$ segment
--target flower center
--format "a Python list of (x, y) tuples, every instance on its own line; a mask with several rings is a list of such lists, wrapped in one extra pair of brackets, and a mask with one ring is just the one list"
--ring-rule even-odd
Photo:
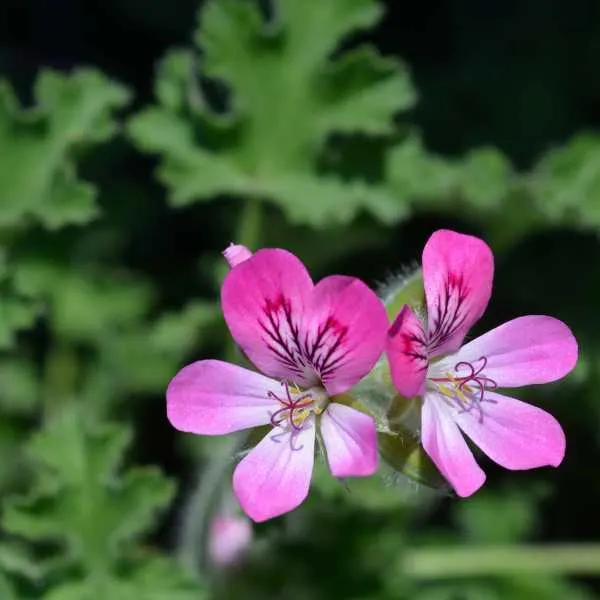
[(482, 373), (487, 364), (487, 357), (483, 356), (473, 362), (461, 361), (454, 365), (454, 372), (448, 371), (441, 376), (433, 377), (428, 377), (428, 381), (433, 382), (435, 388), (449, 404), (457, 405), (461, 412), (470, 412), (477, 409), (480, 423), (483, 419), (483, 410), (481, 406), (482, 401), (495, 403), (495, 401), (485, 397), (485, 390), (492, 390), (497, 388), (496, 382)]
[(280, 408), (271, 414), (270, 422), (275, 427), (279, 427), (285, 430), (291, 430), (293, 433), (301, 431), (306, 420), (311, 414), (320, 415), (325, 409), (330, 398), (322, 388), (316, 387), (305, 390), (300, 389), (297, 385), (285, 381), (281, 382), (284, 389), (284, 394), (278, 395), (271, 391), (268, 392), (268, 397), (278, 402)]

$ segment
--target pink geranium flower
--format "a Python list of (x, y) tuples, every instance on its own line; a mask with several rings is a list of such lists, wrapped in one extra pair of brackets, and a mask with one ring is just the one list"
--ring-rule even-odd
[(227, 257), (232, 267), (223, 284), (221, 298), (223, 313), (233, 338), (262, 374), (216, 360), (198, 361), (182, 369), (170, 383), (167, 393), (168, 418), (177, 429), (202, 435), (219, 435), (263, 425), (271, 425), (270, 433), (238, 464), (233, 477), (233, 488), (243, 510), (255, 521), (263, 521), (294, 509), (307, 497), (313, 468), (315, 440), (319, 428), (331, 473), (337, 477), (373, 475), (377, 467), (376, 427), (372, 417), (334, 400), (336, 396), (347, 391), (372, 369), (384, 349), (388, 323), (384, 307), (374, 293), (358, 279), (344, 276), (327, 277), (315, 285), (304, 266), (295, 256), (281, 249), (263, 249), (250, 256), (239, 247), (230, 247)]
[(526, 316), (512, 320), (461, 346), (467, 332), (484, 312), (490, 298), (493, 276), (493, 256), (488, 246), (478, 238), (442, 230), (431, 235), (423, 251), (422, 264), (427, 310), (426, 324), (422, 323), (409, 306), (404, 306), (389, 331), (387, 351), (393, 383), (403, 396), (422, 396), (421, 433), (423, 448), (460, 496), (469, 496), (483, 485), (486, 476), (475, 460), (462, 434), (466, 434), (490, 458), (507, 469), (518, 470), (560, 464), (565, 453), (565, 437), (559, 423), (547, 412), (497, 392), (497, 388), (507, 388), (550, 382), (561, 378), (575, 367), (578, 352), (576, 341), (568, 327), (557, 319), (546, 316)]

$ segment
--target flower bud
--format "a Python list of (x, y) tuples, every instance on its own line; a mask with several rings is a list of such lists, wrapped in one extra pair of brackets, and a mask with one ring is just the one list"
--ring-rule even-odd
[(237, 245), (232, 243), (223, 251), (223, 255), (226, 260), (231, 268), (243, 262), (252, 256), (252, 252), (246, 247), (242, 245)]
[(231, 515), (217, 515), (211, 522), (208, 539), (208, 553), (213, 564), (222, 568), (234, 566), (238, 564), (248, 549), (252, 540), (253, 534), (252, 527), (249, 520), (243, 516)]

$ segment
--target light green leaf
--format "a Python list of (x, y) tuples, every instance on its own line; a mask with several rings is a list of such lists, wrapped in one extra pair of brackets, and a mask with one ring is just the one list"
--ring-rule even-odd
[(0, 405), (5, 413), (22, 414), (28, 414), (38, 405), (39, 399), (39, 388), (38, 375), (32, 363), (14, 358), (5, 358), (0, 363), (0, 380), (2, 384), (0, 391)]
[[(0, 570), (4, 572), (22, 576), (32, 580), (41, 579), (42, 573), (35, 563), (25, 545), (15, 541), (5, 542), (0, 543)], [(1, 593), (0, 598), (5, 598)]]
[(156, 93), (161, 104), (137, 115), (129, 122), (129, 132), (141, 150), (163, 155), (158, 177), (169, 188), (171, 203), (179, 206), (224, 195), (258, 198), (278, 204), (292, 221), (318, 227), (335, 222), (347, 223), (364, 209), (386, 223), (403, 218), (406, 208), (378, 184), (345, 177), (333, 171), (322, 173), (324, 143), (334, 134), (353, 133), (380, 135), (392, 133), (394, 115), (412, 106), (416, 98), (405, 67), (397, 61), (382, 58), (373, 47), (359, 47), (332, 61), (331, 55), (350, 32), (373, 25), (381, 13), (375, 0), (277, 1), (274, 21), (266, 25), (255, 2), (247, 0), (213, 0), (203, 9), (196, 41), (202, 52), (202, 73), (225, 83), (231, 92), (231, 112), (215, 114), (201, 94), (193, 76), (193, 60), (184, 53), (169, 54), (159, 69)]
[(447, 159), (427, 152), (419, 136), (412, 134), (392, 150), (388, 156), (387, 171), (391, 191), (403, 200), (418, 209), (426, 208), (432, 206), (458, 215), (463, 213), (465, 209), (490, 212), (501, 208), (503, 200), (507, 197), (514, 184), (514, 175), (510, 163), (500, 152), (493, 148), (478, 148), (459, 159)]
[(22, 224), (25, 218), (33, 216), (51, 229), (72, 223), (85, 223), (96, 216), (95, 191), (91, 185), (78, 181), (72, 155), (74, 150), (84, 150), (109, 138), (115, 131), (113, 112), (128, 102), (128, 92), (121, 86), (109, 80), (99, 72), (91, 70), (80, 70), (67, 75), (52, 71), (44, 71), (39, 76), (34, 89), (35, 107), (25, 110), (20, 109), (8, 84), (3, 82), (0, 94), (0, 151), (2, 158), (0, 166), (0, 226)]
[(555, 149), (546, 154), (538, 163), (531, 174), (529, 184), (539, 211), (551, 222), (574, 225), (583, 228), (600, 228), (600, 136), (590, 133), (584, 133), (576, 136), (563, 147)]
[(128, 391), (138, 392), (163, 390), (194, 346), (205, 340), (222, 319), (220, 307), (215, 303), (197, 301), (191, 303), (180, 312), (167, 314), (150, 323), (141, 321), (134, 327), (124, 331), (119, 335), (106, 340), (101, 349), (104, 370), (114, 375), (117, 379), (117, 385)]
[(35, 319), (39, 312), (37, 304), (32, 301), (18, 297), (9, 293), (5, 293), (0, 299), (0, 349), (5, 349), (11, 347), (14, 341), (14, 337), (18, 331), (29, 328), (34, 323)]
[(167, 559), (161, 558), (151, 558), (126, 576), (116, 577), (110, 577), (92, 582), (85, 581), (63, 585), (44, 595), (44, 600), (166, 600), (203, 600), (208, 597), (204, 588), (183, 574), (177, 564)]
[[(53, 560), (53, 568), (62, 562), (80, 564), (88, 572), (107, 571), (114, 567), (131, 550), (132, 542), (153, 525), (157, 514), (171, 501), (174, 487), (154, 468), (142, 468), (131, 470), (123, 476), (118, 476), (118, 469), (130, 437), (129, 430), (119, 426), (89, 427), (79, 410), (71, 409), (59, 414), (30, 442), (29, 449), (32, 462), (36, 466), (37, 484), (28, 496), (9, 498), (6, 503), (3, 524), (7, 531), (33, 542), (39, 541), (57, 543), (62, 550)], [(40, 564), (40, 568), (52, 568), (47, 564)]]
[(18, 600), (18, 598), (14, 589), (14, 588), (7, 577), (0, 572), (0, 597), (3, 600)]
[[(456, 507), (456, 519), (467, 537), (474, 543), (509, 543), (521, 540), (534, 530), (536, 523), (536, 502), (544, 490), (528, 489), (524, 490), (508, 490), (502, 493), (484, 493), (471, 499), (469, 503), (461, 504)], [(496, 518), (489, 518), (492, 514)]]
[(96, 341), (116, 335), (130, 324), (139, 322), (149, 307), (150, 299), (150, 289), (144, 282), (134, 278), (127, 273), (114, 272), (110, 273), (89, 268), (67, 268), (63, 265), (40, 259), (22, 259), (19, 263), (14, 275), (14, 284), (18, 291), (32, 297), (45, 299), (53, 329), (63, 338), (78, 341)]

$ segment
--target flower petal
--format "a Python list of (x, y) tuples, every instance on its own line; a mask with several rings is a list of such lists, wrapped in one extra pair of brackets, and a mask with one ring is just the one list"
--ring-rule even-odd
[(300, 335), (303, 345), (303, 352), (306, 360), (316, 372), (330, 395), (335, 395), (345, 392), (371, 370), (383, 352), (388, 325), (388, 320), (383, 304), (376, 294), (359, 279), (345, 276), (330, 276), (320, 281), (315, 287), (307, 302), (305, 315), (302, 321)]
[(482, 486), (486, 478), (485, 474), (475, 460), (472, 453), (463, 437), (443, 399), (438, 397), (436, 393), (427, 393), (422, 409), (422, 443), (425, 450), (442, 474), (452, 486), (458, 495), (462, 497), (470, 496)]
[(322, 416), (320, 425), (324, 444), (331, 473), (336, 477), (370, 476), (376, 472), (378, 459), (377, 450), (377, 436), (375, 423), (372, 417), (350, 407), (339, 403), (331, 403)]
[(467, 332), (484, 312), (491, 294), (494, 267), (493, 256), (487, 244), (478, 238), (446, 230), (439, 230), (432, 235), (425, 246), (422, 259), (424, 283), (428, 312), (428, 347), (431, 356), (452, 352), (459, 348)]
[(304, 501), (308, 494), (314, 462), (314, 452), (315, 434), (314, 417), (305, 420), (303, 430), (294, 434), (272, 430), (238, 465), (233, 474), (233, 488), (241, 507), (247, 515), (258, 523), (278, 516), (294, 509)]
[(289, 379), (301, 385), (309, 385), (315, 382), (301, 355), (300, 340), (298, 336), (301, 317), (313, 286), (311, 278), (301, 261), (289, 252), (279, 249), (264, 249), (257, 252), (231, 270), (225, 279), (221, 292), (222, 307), (225, 319), (233, 337), (252, 362), (265, 374), (280, 379)]
[(205, 360), (193, 363), (183, 368), (171, 381), (167, 390), (167, 416), (172, 425), (179, 430), (204, 435), (218, 435), (269, 423), (271, 413), (278, 408), (277, 402), (267, 396), (269, 392), (281, 394), (281, 384), (262, 375), (238, 366), (215, 360)]
[(436, 365), (436, 371), (450, 370), (460, 362), (468, 362), (480, 366), (484, 360), (485, 365), (481, 373), (501, 387), (514, 387), (551, 382), (563, 377), (573, 369), (577, 361), (578, 353), (577, 343), (571, 331), (563, 322), (549, 316), (525, 316), (510, 321), (492, 330), (468, 343), (455, 354), (445, 358)]
[(565, 435), (558, 421), (546, 411), (512, 398), (496, 393), (486, 392), (480, 407), (482, 412), (477, 411), (463, 412), (455, 411), (454, 415), (455, 421), (480, 449), (494, 461), (507, 469), (516, 470), (530, 469), (545, 466), (557, 466), (562, 462), (565, 452)]
[(405, 305), (390, 328), (388, 333), (386, 351), (389, 363), (392, 380), (395, 386), (403, 396), (411, 397), (422, 394), (428, 367), (427, 350), (424, 341), (425, 335), (420, 321), (409, 306)]

